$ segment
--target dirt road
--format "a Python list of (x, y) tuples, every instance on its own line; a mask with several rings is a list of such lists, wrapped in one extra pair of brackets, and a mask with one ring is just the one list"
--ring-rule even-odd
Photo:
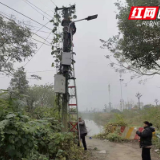
[[(138, 145), (139, 144), (126, 143), (122, 143), (120, 144), (114, 143), (107, 141), (95, 139), (89, 139), (87, 136), (86, 140), (87, 139), (88, 148), (91, 152), (92, 153), (92, 157), (91, 160), (141, 160), (141, 150)], [(153, 152), (152, 155), (152, 160), (160, 160), (160, 158), (158, 158), (157, 154)]]

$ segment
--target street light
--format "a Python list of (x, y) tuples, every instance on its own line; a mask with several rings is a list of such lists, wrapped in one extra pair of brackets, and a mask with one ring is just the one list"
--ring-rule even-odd
[(97, 18), (98, 16), (98, 14), (96, 15), (89, 16), (86, 18), (74, 21), (72, 21), (69, 25), (68, 32), (70, 32), (70, 27), (73, 23), (78, 22), (85, 20), (89, 21)]
[(88, 16), (88, 17), (84, 19), (88, 21), (91, 20), (96, 19), (98, 17), (98, 13), (97, 15)]
[(137, 93), (136, 96), (138, 98), (139, 108), (140, 110), (140, 98), (143, 96), (139, 93)]

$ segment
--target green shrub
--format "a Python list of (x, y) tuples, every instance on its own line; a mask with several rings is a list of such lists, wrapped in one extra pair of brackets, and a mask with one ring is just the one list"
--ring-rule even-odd
[(123, 140), (119, 134), (115, 133), (110, 133), (107, 135), (107, 139), (110, 141), (115, 142), (121, 142)]
[(36, 142), (34, 136), (33, 136), (36, 131), (36, 128), (32, 127), (29, 126), (28, 119), (30, 119), (26, 116), (23, 116), (19, 114), (15, 114), (11, 113), (7, 115), (6, 115), (5, 119), (1, 121), (0, 122), (0, 152), (0, 159), (3, 160), (11, 159), (12, 158), (14, 160), (19, 160), (24, 157), (28, 157), (29, 156), (31, 151), (35, 149), (36, 145)]
[[(34, 113), (41, 116), (39, 117), (44, 119), (32, 119), (28, 116), (24, 115), (25, 111), (21, 110), (20, 109), (20, 113), (14, 111), (14, 105), (18, 103), (12, 103), (17, 101), (15, 99), (9, 100), (5, 100), (0, 98), (0, 160), (84, 160), (84, 154), (83, 149), (77, 146), (77, 142), (75, 136), (71, 133), (61, 133), (62, 125), (59, 121), (52, 118), (47, 118), (54, 114), (54, 111), (49, 109), (47, 110), (43, 109), (38, 112), (38, 114)], [(46, 111), (46, 113), (42, 114), (43, 111)], [(55, 116), (57, 119), (57, 111)]]
[(20, 113), (10, 113), (3, 117), (5, 118), (0, 122), (0, 158), (2, 160), (10, 160), (8, 159), (16, 160), (51, 160), (53, 159), (62, 160), (69, 157), (70, 159), (71, 160), (75, 160), (75, 156), (79, 158), (76, 160), (80, 160), (84, 158), (83, 157), (82, 151), (74, 142), (75, 137), (74, 137), (72, 133), (61, 133), (59, 132), (61, 124), (53, 119), (39, 120), (32, 120), (32, 122), (28, 116), (21, 115)]

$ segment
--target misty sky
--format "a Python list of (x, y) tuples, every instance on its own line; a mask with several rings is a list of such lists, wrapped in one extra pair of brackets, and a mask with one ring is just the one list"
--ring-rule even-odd
[[(108, 93), (108, 84), (112, 85), (111, 86), (111, 100), (113, 105), (115, 106), (119, 105), (120, 97), (120, 89), (119, 74), (114, 71), (109, 65), (109, 61), (103, 56), (111, 53), (107, 50), (100, 49), (100, 43), (99, 39), (104, 39), (106, 40), (114, 35), (116, 35), (118, 31), (116, 21), (116, 8), (114, 4), (116, 0), (53, 0), (58, 7), (67, 6), (70, 4), (76, 4), (76, 12), (78, 19), (84, 18), (90, 15), (98, 14), (98, 19), (91, 21), (84, 21), (77, 23), (76, 22), (77, 32), (74, 37), (74, 50), (77, 54), (75, 58), (77, 63), (75, 65), (76, 69), (76, 73), (78, 93), (79, 110), (84, 110), (87, 108), (98, 108), (102, 109), (109, 102)], [(143, 85), (137, 84), (140, 79), (129, 82), (131, 74), (126, 74), (122, 76), (124, 80), (123, 89), (123, 97), (125, 101), (133, 100), (136, 104), (137, 102), (135, 95), (138, 91), (143, 95), (141, 101), (145, 104), (149, 103), (153, 103), (156, 98), (160, 100), (159, 96), (160, 88), (159, 80), (160, 78), (159, 76), (149, 77), (148, 81)], [(53, 58), (50, 53), (51, 53), (51, 47), (44, 45), (29, 63), (26, 65), (25, 70), (28, 72), (32, 72), (48, 70), (52, 70), (54, 71), (42, 72), (33, 73), (42, 77), (42, 81), (38, 81), (29, 79), (28, 78), (30, 85), (39, 84), (54, 83), (54, 75), (57, 71), (53, 68), (51, 68), (51, 63), (53, 62)], [(0, 2), (4, 3), (13, 8), (39, 22), (42, 24), (46, 23), (50, 20), (48, 20), (34, 10), (29, 5), (25, 3), (25, 0), (0, 0)], [(36, 32), (41, 26), (35, 23), (0, 4), (0, 14), (4, 13), (8, 15), (15, 15), (18, 20), (23, 21), (37, 27), (32, 29), (32, 32)], [(53, 12), (55, 7), (51, 0), (29, 0), (44, 11), (49, 15), (53, 16)], [(9, 85), (10, 77), (4, 77), (4, 75), (0, 75), (0, 89), (6, 89)], [(49, 33), (38, 32), (38, 36), (39, 35), (45, 38), (48, 36), (51, 31), (47, 28), (43, 28), (42, 30)], [(25, 64), (27, 61), (21, 64), (16, 64), (16, 67), (19, 67)], [(53, 28), (53, 26), (50, 22), (46, 27)], [(52, 42), (51, 41), (53, 35), (51, 34), (48, 41)], [(35, 36), (33, 37), (43, 42), (43, 40)], [(27, 73), (27, 77), (29, 78), (32, 73)], [(37, 43), (37, 49), (41, 44), (42, 43)], [(126, 88), (125, 83), (128, 83)]]

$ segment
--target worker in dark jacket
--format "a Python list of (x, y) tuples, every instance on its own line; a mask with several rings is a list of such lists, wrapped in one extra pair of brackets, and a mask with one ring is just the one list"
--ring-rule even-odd
[(85, 150), (87, 150), (87, 147), (85, 137), (87, 135), (87, 131), (85, 123), (85, 121), (80, 118), (79, 119), (79, 123), (80, 133), (80, 137), (81, 137), (84, 149)]
[(143, 132), (137, 131), (136, 133), (140, 138), (140, 146), (142, 149), (142, 160), (151, 160), (150, 150), (152, 145), (152, 134), (155, 130), (152, 126), (152, 124), (147, 121), (145, 121), (144, 124), (144, 128)]

